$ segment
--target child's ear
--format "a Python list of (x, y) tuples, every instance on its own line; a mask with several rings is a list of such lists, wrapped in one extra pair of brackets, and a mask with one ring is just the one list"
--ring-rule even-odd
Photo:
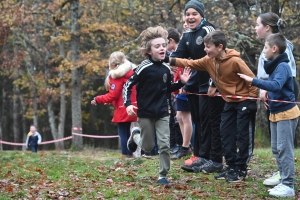
[(272, 52), (274, 53), (278, 52), (278, 46), (274, 45), (272, 47)]

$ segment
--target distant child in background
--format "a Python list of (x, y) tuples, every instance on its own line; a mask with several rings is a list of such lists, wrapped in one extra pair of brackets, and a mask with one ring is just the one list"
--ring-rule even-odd
[(36, 131), (36, 127), (32, 125), (31, 127), (30, 125), (30, 131), (27, 136), (26, 143), (26, 148), (28, 149), (30, 147), (32, 151), (32, 152), (37, 153), (38, 145), (39, 144), (41, 143), (42, 139), (40, 134)]
[[(123, 97), (128, 115), (133, 116), (137, 115), (140, 129), (133, 129), (132, 134), (128, 142), (128, 147), (132, 152), (136, 150), (138, 144), (144, 151), (151, 151), (154, 146), (154, 139), (156, 134), (159, 151), (159, 160), (160, 158), (158, 184), (163, 185), (169, 184), (166, 178), (170, 168), (170, 138), (169, 117), (168, 94), (181, 88), (188, 80), (190, 76), (190, 69), (185, 69), (180, 81), (176, 83), (172, 83), (171, 76), (171, 71), (169, 65), (163, 62), (166, 56), (168, 32), (160, 26), (156, 27), (150, 27), (143, 31), (140, 36), (141, 40), (141, 52), (146, 59), (137, 67), (134, 73), (124, 86), (123, 91)], [(130, 97), (133, 85), (137, 85), (137, 107), (133, 105)]]
[[(269, 194), (278, 197), (295, 197), (294, 186), (294, 178), (295, 174), (294, 165), (294, 142), (295, 132), (300, 112), (298, 106), (294, 103), (277, 102), (269, 101), (268, 105), (270, 112), (269, 121), (270, 119), (271, 137), (271, 146), (273, 154), (276, 159), (278, 168), (280, 170), (281, 178), (280, 184), (269, 190)], [(269, 60), (264, 62), (264, 66), (265, 72), (269, 75), (268, 80), (257, 79), (243, 74), (239, 74), (240, 77), (251, 83), (251, 84), (267, 91), (268, 97), (271, 100), (281, 100), (295, 102), (293, 74), (289, 65), (289, 60), (287, 55), (285, 52), (287, 46), (285, 37), (279, 33), (272, 34), (267, 37), (265, 43), (264, 51), (265, 58)]]
[[(113, 117), (112, 122), (117, 123), (118, 127), (118, 133), (120, 137), (121, 149), (122, 153), (122, 157), (132, 157), (132, 153), (127, 148), (127, 141), (130, 136), (130, 128), (131, 122), (137, 122), (137, 116), (127, 116), (126, 108), (123, 104), (122, 94), (123, 86), (133, 73), (133, 70), (136, 66), (129, 61), (128, 61), (124, 53), (119, 51), (111, 53), (109, 60), (109, 71), (105, 81), (105, 87), (108, 92), (107, 94), (96, 96), (91, 102), (92, 105), (104, 104), (108, 103), (113, 105), (115, 109)], [(131, 97), (130, 97), (134, 105), (136, 105), (136, 91), (134, 87), (133, 90)]]

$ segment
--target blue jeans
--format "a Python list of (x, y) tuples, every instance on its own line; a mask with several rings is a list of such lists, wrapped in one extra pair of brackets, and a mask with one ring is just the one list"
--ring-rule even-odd
[(37, 153), (37, 151), (38, 145), (30, 145), (30, 147), (32, 151), (33, 152)]
[(132, 154), (127, 148), (127, 142), (130, 136), (130, 128), (131, 122), (120, 122), (122, 123), (118, 123), (118, 134), (120, 138), (121, 150), (123, 155), (133, 156), (132, 155)]

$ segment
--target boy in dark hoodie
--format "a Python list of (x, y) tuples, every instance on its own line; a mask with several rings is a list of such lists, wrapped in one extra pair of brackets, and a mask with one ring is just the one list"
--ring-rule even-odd
[[(253, 145), (255, 125), (256, 101), (242, 98), (231, 98), (224, 96), (222, 97), (226, 102), (223, 110), (221, 114), (221, 120), (220, 129), (223, 151), (228, 167), (220, 171), (220, 173), (214, 176), (217, 179), (225, 179), (229, 182), (238, 182), (244, 180), (247, 174), (247, 165), (251, 157), (253, 150)], [(220, 31), (214, 31), (207, 34), (204, 38), (204, 43), (207, 56), (197, 60), (192, 60), (173, 58), (169, 60), (171, 66), (186, 67), (201, 71), (207, 71), (214, 83), (217, 89), (221, 94), (228, 95), (233, 95), (257, 97), (258, 89), (240, 78), (236, 73), (243, 73), (251, 77), (255, 77), (253, 73), (241, 58), (239, 53), (235, 50), (226, 48), (227, 42), (224, 33)], [(205, 172), (205, 168), (201, 170)]]
[(242, 78), (251, 83), (251, 84), (267, 91), (268, 105), (270, 112), (269, 121), (270, 119), (271, 137), (271, 145), (273, 154), (276, 159), (278, 168), (281, 175), (281, 183), (269, 190), (269, 194), (278, 197), (295, 197), (294, 186), (294, 178), (295, 174), (294, 167), (294, 140), (296, 127), (298, 122), (298, 118), (300, 114), (298, 106), (294, 103), (290, 103), (274, 101), (269, 100), (282, 100), (290, 102), (295, 102), (294, 85), (293, 77), (291, 69), (289, 65), (289, 60), (287, 54), (285, 53), (286, 45), (286, 39), (282, 34), (277, 33), (268, 36), (265, 43), (264, 54), (268, 60), (264, 62), (264, 69), (269, 76), (268, 80), (253, 78), (243, 74), (237, 74)]

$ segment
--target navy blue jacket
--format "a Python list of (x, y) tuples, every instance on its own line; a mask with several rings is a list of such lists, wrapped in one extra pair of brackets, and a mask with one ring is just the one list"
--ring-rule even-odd
[[(281, 100), (295, 102), (294, 87), (294, 83), (292, 74), (291, 69), (288, 63), (289, 61), (287, 54), (283, 53), (278, 56), (272, 61), (265, 61), (264, 67), (266, 72), (269, 76), (268, 80), (257, 79), (257, 78), (253, 79), (252, 85), (257, 87), (268, 91), (268, 98), (274, 100)], [(295, 104), (291, 103), (278, 102), (268, 101), (270, 113), (275, 114), (288, 110), (295, 106)]]
[[(184, 33), (178, 45), (177, 49), (173, 52), (172, 53), (170, 57), (183, 58), (196, 60), (206, 56), (206, 52), (204, 50), (204, 44), (203, 39), (208, 33), (213, 31), (215, 30), (214, 26), (205, 20), (201, 26), (195, 31), (192, 31)], [(209, 80), (210, 77), (207, 71), (201, 71), (193, 70), (190, 78), (183, 88), (184, 89), (189, 92), (203, 93), (207, 93)]]
[(167, 99), (170, 95), (169, 93), (180, 89), (183, 85), (180, 80), (176, 83), (172, 83), (170, 67), (166, 63), (154, 61), (150, 58), (145, 60), (135, 69), (134, 73), (128, 81), (124, 84), (123, 89), (123, 95), (124, 105), (127, 107), (132, 104), (130, 98), (132, 86), (136, 85), (137, 95), (137, 106), (138, 104), (137, 116), (143, 118), (160, 118), (165, 117), (169, 115), (169, 108)]

